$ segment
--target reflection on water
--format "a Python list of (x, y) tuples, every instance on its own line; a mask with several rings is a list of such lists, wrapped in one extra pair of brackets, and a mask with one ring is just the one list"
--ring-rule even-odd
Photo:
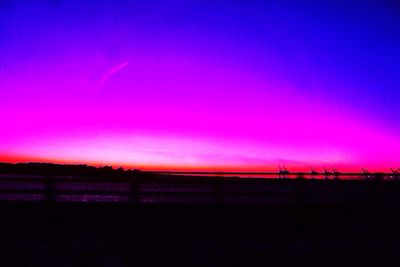
[[(289, 174), (280, 177), (276, 174), (216, 174), (203, 174), (205, 173), (198, 174), (194, 174), (190, 173), (190, 176), (201, 177), (209, 177), (232, 178), (240, 178), (249, 179), (253, 178), (268, 179), (296, 179), (300, 176), (296, 174)], [(301, 178), (305, 179), (328, 180), (340, 179), (341, 180), (362, 180), (366, 179), (366, 175), (362, 174), (356, 175), (339, 175), (335, 177), (333, 174), (329, 175), (326, 175), (322, 173), (312, 175), (311, 174), (301, 175)], [(184, 175), (186, 174), (182, 174), (182, 176)], [(173, 174), (176, 175), (178, 174)]]

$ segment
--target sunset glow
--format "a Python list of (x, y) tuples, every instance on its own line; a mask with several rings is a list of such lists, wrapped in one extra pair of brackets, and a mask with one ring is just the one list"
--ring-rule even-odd
[(400, 167), (400, 20), (399, 10), (389, 1), (361, 1), (357, 4), (338, 1), (328, 4), (322, 1), (300, 6), (278, 1), (267, 4), (253, 1), (193, 3), (189, 1), (148, 1), (101, 1), (85, 5), (78, 1), (5, 1), (0, 4), (0, 124), (0, 161), (13, 162), (38, 161), (108, 165), (157, 170), (276, 170), (278, 165), (301, 170), (311, 168), (334, 167), (344, 170), (359, 170), (363, 167), (373, 170), (387, 170)]

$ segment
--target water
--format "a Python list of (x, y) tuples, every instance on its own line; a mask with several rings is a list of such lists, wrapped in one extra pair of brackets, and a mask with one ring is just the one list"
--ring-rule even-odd
[[(258, 173), (254, 174), (250, 173), (234, 173), (224, 174), (216, 173), (218, 174), (212, 173), (193, 173), (187, 172), (189, 173), (161, 173), (168, 175), (179, 175), (183, 176), (188, 175), (196, 177), (209, 177), (232, 178), (238, 178), (249, 179), (253, 178), (266, 179), (277, 179), (281, 178), (290, 179), (294, 179), (298, 178), (298, 174), (287, 174), (289, 175), (279, 177), (276, 173)], [(332, 174), (328, 176), (322, 173), (313, 175), (309, 174), (302, 175), (302, 178), (307, 179), (315, 179), (320, 180), (324, 179), (332, 180), (336, 177)], [(337, 177), (341, 180), (363, 180), (367, 177), (363, 174), (354, 174), (348, 175), (344, 174)]]

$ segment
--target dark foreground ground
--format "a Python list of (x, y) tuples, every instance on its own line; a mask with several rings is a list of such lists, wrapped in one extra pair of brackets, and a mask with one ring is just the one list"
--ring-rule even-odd
[(141, 205), (113, 203), (4, 203), (0, 203), (0, 245), (1, 251), (0, 266), (311, 266), (400, 266), (400, 226), (399, 205), (387, 203), (306, 205), (308, 204), (272, 205), (192, 205)]
[(118, 266), (239, 266), (366, 266), (383, 267), (400, 266), (400, 181), (391, 176), (375, 175), (377, 179), (353, 181), (336, 180), (278, 179), (249, 179), (210, 177), (157, 176), (135, 171), (117, 171), (107, 167), (99, 169), (85, 166), (61, 166), (45, 164), (24, 164), (20, 165), (0, 164), (0, 266)]

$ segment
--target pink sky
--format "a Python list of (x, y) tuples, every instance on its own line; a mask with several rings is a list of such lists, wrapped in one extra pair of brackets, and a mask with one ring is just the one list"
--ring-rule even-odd
[(334, 1), (324, 1), (311, 5), (298, 5), (290, 2), (271, 4), (265, 2), (199, 3), (172, 1), (159, 6), (143, 1), (131, 6), (122, 1), (99, 1), (96, 6), (80, 1), (66, 1), (56, 7), (47, 5), (47, 1), (15, 3), (11, 2), (0, 9), (0, 123), (0, 162), (41, 161), (121, 166), (146, 169), (237, 170), (277, 170), (277, 165), (285, 165), (292, 170), (329, 167), (358, 171), (363, 167), (374, 171), (400, 167), (400, 148), (399, 105), (400, 95), (398, 29), (397, 13), (378, 4), (356, 5)]
[[(271, 170), (283, 164), (290, 168), (301, 169), (324, 166), (355, 170), (364, 167), (381, 170), (400, 165), (396, 154), (400, 147), (397, 137), (379, 130), (370, 122), (351, 114), (351, 110), (327, 105), (306, 98), (287, 83), (251, 76), (239, 70), (222, 68), (211, 71), (201, 62), (193, 62), (186, 59), (153, 63), (144, 59), (137, 59), (134, 65), (127, 62), (105, 68), (104, 74), (90, 82), (82, 82), (82, 75), (89, 78), (91, 70), (63, 81), (63, 75), (36, 75), (21, 81), (13, 80), (9, 81), (20, 91), (35, 91), (35, 95), (28, 92), (29, 100), (21, 97), (19, 101), (5, 103), (2, 108), (4, 130), (0, 134), (3, 141), (0, 145), (1, 160), (16, 161), (44, 160), (54, 162), (69, 162), (99, 165), (106, 164), (147, 169), (204, 169)], [(161, 91), (165, 93), (164, 97), (151, 95)], [(136, 88), (146, 88), (137, 93)], [(70, 96), (69, 88), (75, 91)]]

